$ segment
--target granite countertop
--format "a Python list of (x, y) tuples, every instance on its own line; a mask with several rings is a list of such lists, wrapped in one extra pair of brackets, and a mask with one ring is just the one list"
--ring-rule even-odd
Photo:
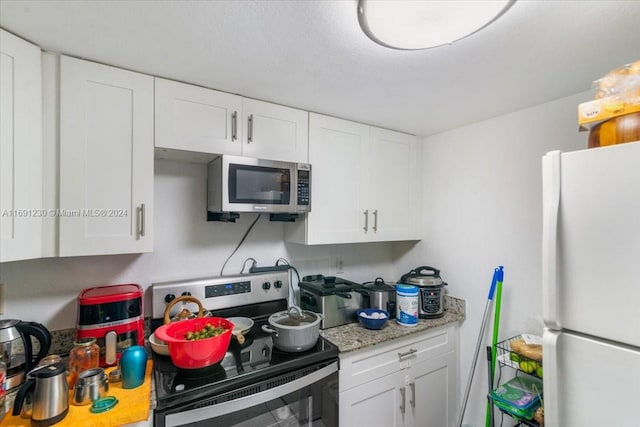
[(341, 353), (358, 350), (391, 340), (407, 336), (456, 322), (460, 322), (464, 320), (466, 310), (465, 301), (461, 299), (448, 296), (445, 296), (445, 313), (443, 317), (434, 319), (420, 319), (417, 325), (412, 327), (400, 326), (395, 319), (390, 319), (381, 330), (370, 330), (363, 327), (359, 322), (342, 325), (320, 331), (321, 336), (336, 345)]

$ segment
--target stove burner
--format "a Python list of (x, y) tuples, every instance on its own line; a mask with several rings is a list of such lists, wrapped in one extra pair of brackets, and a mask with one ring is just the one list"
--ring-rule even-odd
[(209, 383), (223, 381), (226, 377), (226, 372), (220, 363), (213, 364), (215, 365), (197, 369), (178, 369), (176, 375), (171, 384), (171, 392), (174, 393), (183, 391), (200, 385), (203, 383)]

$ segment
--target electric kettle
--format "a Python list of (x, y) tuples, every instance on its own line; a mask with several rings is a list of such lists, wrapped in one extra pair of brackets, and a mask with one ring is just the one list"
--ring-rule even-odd
[(29, 379), (20, 387), (16, 396), (13, 408), (13, 415), (19, 415), (27, 394), (32, 393), (31, 400), (32, 404), (31, 417), (31, 426), (45, 427), (54, 424), (62, 420), (67, 414), (69, 410), (69, 390), (66, 375), (66, 367), (64, 363), (60, 362), (39, 367), (30, 372), (28, 376)]
[[(48, 353), (51, 345), (51, 336), (47, 328), (40, 324), (35, 322), (25, 322), (13, 319), (0, 320), (0, 353), (7, 367), (6, 389), (9, 390), (21, 385), (25, 379), (25, 373), (28, 372), (37, 365), (40, 360)], [(31, 336), (39, 343), (39, 348), (36, 355), (33, 350)]]

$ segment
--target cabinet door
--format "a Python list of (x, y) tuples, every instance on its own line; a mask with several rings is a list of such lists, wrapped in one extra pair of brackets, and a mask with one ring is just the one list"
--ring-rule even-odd
[[(404, 384), (404, 372), (398, 372), (350, 389), (339, 394), (339, 426), (371, 426), (400, 427), (405, 425), (405, 420), (409, 414), (408, 391)], [(401, 409), (401, 405), (404, 405), (404, 414)]]
[(243, 148), (242, 155), (248, 157), (304, 163), (308, 163), (308, 124), (309, 116), (308, 112), (252, 99), (243, 98)]
[(0, 30), (0, 262), (41, 257), (42, 234), (42, 162), (42, 132), (41, 53), (39, 48), (3, 30)]
[(410, 382), (407, 392), (408, 410), (412, 415), (407, 426), (426, 427), (437, 427), (454, 426), (456, 413), (456, 360), (454, 351), (413, 365), (410, 369)]
[(363, 191), (369, 166), (366, 162), (369, 145), (369, 127), (361, 124), (326, 116), (310, 113), (309, 160), (312, 166), (312, 178), (311, 195), (312, 211), (307, 215), (305, 244), (347, 243), (365, 241), (364, 227), (366, 219), (365, 215), (366, 195)]
[(241, 128), (238, 122), (241, 114), (242, 100), (240, 96), (159, 78), (155, 78), (155, 147), (162, 148), (207, 153), (241, 155)]
[(382, 241), (420, 239), (420, 210), (421, 204), (419, 178), (417, 171), (417, 142), (415, 136), (383, 129), (371, 127), (371, 136), (370, 165), (371, 173), (370, 178), (367, 182), (367, 189), (370, 193), (368, 209), (370, 213), (370, 227), (366, 234), (371, 241)]
[(60, 256), (150, 252), (153, 247), (153, 77), (98, 64), (66, 57), (61, 57), (60, 146)]

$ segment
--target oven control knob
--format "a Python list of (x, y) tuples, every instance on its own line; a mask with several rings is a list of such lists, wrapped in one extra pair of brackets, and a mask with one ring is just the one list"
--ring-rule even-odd
[(282, 281), (278, 280), (277, 279), (274, 283), (275, 288), (280, 289), (282, 286)]
[(269, 357), (270, 355), (270, 348), (268, 346), (264, 346), (266, 347), (263, 347), (262, 352), (263, 357)]
[(182, 293), (181, 296), (190, 296), (192, 295), (191, 292), (186, 291)]
[(266, 290), (270, 289), (271, 285), (270, 282), (265, 282), (262, 284), (262, 288), (265, 290)]
[(164, 299), (166, 303), (170, 303), (172, 301), (176, 298), (174, 294), (167, 294)]

